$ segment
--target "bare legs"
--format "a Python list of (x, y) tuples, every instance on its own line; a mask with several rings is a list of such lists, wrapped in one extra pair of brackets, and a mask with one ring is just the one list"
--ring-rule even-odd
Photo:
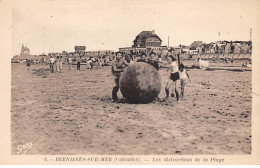
[[(174, 87), (174, 91), (176, 95), (177, 100), (179, 103), (180, 93), (181, 93), (180, 86), (180, 80), (172, 81), (170, 78), (167, 82), (165, 89), (166, 94), (166, 98), (170, 97), (169, 96), (171, 86), (172, 88), (172, 92), (173, 93), (173, 89)], [(172, 95), (173, 98), (173, 94)]]
[(186, 79), (181, 79), (181, 98), (183, 101), (184, 94), (184, 90), (186, 83)]
[(180, 88), (180, 80), (176, 80), (175, 83), (175, 92), (177, 100), (177, 102), (180, 102), (180, 99), (179, 101), (181, 91)]

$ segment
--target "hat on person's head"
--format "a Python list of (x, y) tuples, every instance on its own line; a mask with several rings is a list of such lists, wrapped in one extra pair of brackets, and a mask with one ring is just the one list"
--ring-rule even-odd
[(123, 54), (123, 53), (119, 51), (119, 52), (116, 52), (116, 57), (120, 52), (121, 54), (122, 56)]
[(156, 53), (152, 52), (149, 54), (151, 57), (152, 54), (156, 55)]
[(140, 55), (143, 56), (143, 55), (147, 56), (148, 55), (144, 52)]

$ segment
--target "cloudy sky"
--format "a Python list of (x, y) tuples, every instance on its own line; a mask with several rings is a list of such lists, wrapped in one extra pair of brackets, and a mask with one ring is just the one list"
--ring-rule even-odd
[(21, 0), (12, 4), (13, 8), (12, 13), (12, 44), (13, 54), (19, 54), (23, 43), (30, 48), (32, 54), (49, 53), (47, 52), (73, 51), (75, 45), (85, 45), (89, 51), (96, 50), (111, 49), (116, 50), (120, 47), (124, 47), (131, 46), (136, 35), (144, 30), (155, 30), (155, 33), (163, 40), (162, 45), (167, 45), (168, 35), (170, 38), (170, 46), (175, 46), (180, 44), (189, 45), (196, 40), (200, 40), (204, 42), (210, 42), (220, 40), (249, 40), (250, 27), (254, 27), (257, 18), (256, 13), (260, 5), (260, 1), (254, 0), (220, 0), (216, 1), (210, 0), (113, 0), (61, 0), (57, 1), (49, 0), (44, 1), (36, 0)]

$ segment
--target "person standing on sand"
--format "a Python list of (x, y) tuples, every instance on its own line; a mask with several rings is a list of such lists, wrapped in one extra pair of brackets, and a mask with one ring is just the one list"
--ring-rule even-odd
[(31, 70), (30, 69), (31, 62), (29, 58), (26, 60), (27, 72)]
[(91, 67), (92, 62), (91, 58), (89, 58), (86, 63), (86, 66), (87, 70), (91, 70), (92, 66)]
[(72, 59), (70, 55), (68, 59), (69, 70), (71, 70), (72, 63)]
[(118, 93), (119, 87), (119, 80), (120, 76), (124, 69), (127, 65), (124, 60), (122, 52), (118, 52), (117, 51), (115, 60), (113, 60), (112, 65), (112, 73), (115, 77), (115, 83), (117, 85), (113, 87), (112, 94), (112, 101), (114, 102), (118, 100), (117, 91)]
[(80, 70), (81, 58), (81, 56), (78, 56), (77, 59), (77, 70)]
[(97, 65), (98, 69), (101, 69), (102, 67), (102, 58), (99, 58), (97, 61)]
[(169, 81), (168, 79), (165, 89), (166, 94), (166, 98), (170, 97), (169, 96), (169, 90), (172, 85), (176, 86), (175, 87), (175, 92), (177, 100), (177, 102), (180, 102), (179, 98), (180, 94), (180, 89), (179, 91), (180, 85), (180, 80), (179, 71), (178, 73), (179, 69), (178, 64), (175, 58), (171, 55), (169, 57), (169, 62), (170, 64), (168, 68), (168, 71), (170, 71)]
[(52, 57), (54, 56), (51, 56), (50, 61), (50, 69), (52, 74), (54, 72), (54, 68), (55, 58)]
[(99, 58), (96, 58), (96, 69), (100, 69), (99, 64), (100, 66), (99, 62)]
[(92, 58), (91, 61), (92, 59), (91, 66), (93, 70), (95, 66), (96, 69), (97, 67), (96, 60), (93, 56)]
[(60, 64), (60, 57), (58, 55), (56, 58), (56, 72), (59, 72), (60, 70), (59, 66)]
[(231, 62), (233, 65), (234, 57), (235, 56), (232, 56), (231, 58)]
[(61, 74), (63, 60), (62, 56), (60, 56), (59, 62), (59, 66), (60, 72)]
[(181, 86), (181, 92), (180, 96), (183, 101), (184, 93), (184, 89), (187, 81), (187, 77), (188, 78), (190, 82), (191, 82), (191, 81), (186, 69), (185, 70), (185, 66), (182, 64), (180, 64), (180, 69), (179, 67), (180, 71), (179, 69), (179, 74)]

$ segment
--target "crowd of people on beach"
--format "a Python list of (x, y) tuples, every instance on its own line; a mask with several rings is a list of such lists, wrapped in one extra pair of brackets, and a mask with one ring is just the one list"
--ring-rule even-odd
[[(127, 66), (133, 63), (138, 62), (143, 62), (152, 65), (158, 72), (160, 68), (160, 63), (162, 63), (161, 59), (156, 53), (152, 52), (148, 53), (148, 54), (144, 52), (139, 55), (133, 55), (129, 53), (125, 54), (121, 52), (117, 52), (112, 58), (112, 60), (110, 59), (112, 67), (112, 73), (115, 78), (115, 85), (112, 90), (112, 101), (117, 103), (118, 99), (117, 93), (119, 90), (119, 79), (121, 74)], [(170, 97), (176, 97), (177, 102), (180, 102), (180, 99), (183, 99), (184, 95), (184, 88), (186, 83), (188, 79), (190, 80), (189, 76), (185, 67), (183, 63), (182, 63), (178, 54), (174, 54), (176, 55), (171, 55), (167, 56), (167, 68), (169, 73), (169, 77), (165, 87), (166, 99)], [(51, 73), (58, 72), (56, 73), (61, 73), (63, 68), (63, 63), (68, 63), (68, 71), (72, 70), (72, 64), (75, 63), (77, 68), (77, 70), (81, 70), (81, 66), (84, 61), (87, 70), (97, 69), (101, 69), (104, 64), (104, 60), (101, 56), (100, 58), (91, 56), (86, 58), (78, 57), (75, 59), (71, 56), (65, 59), (60, 55), (56, 56), (50, 56), (49, 62), (45, 62), (49, 65)], [(27, 64), (28, 71), (30, 68), (31, 62), (28, 59)], [(157, 97), (158, 101), (160, 99)], [(170, 93), (171, 90), (171, 95)]]
[[(52, 56), (51, 54), (49, 61), (45, 63), (50, 65), (50, 69), (51, 73), (57, 72), (61, 73), (62, 71), (62, 65), (64, 64), (68, 64), (68, 67), (69, 71), (72, 70), (72, 65), (75, 64), (76, 64), (76, 70), (81, 70), (82, 64), (85, 63), (87, 71), (88, 70), (96, 69), (100, 69), (102, 68), (104, 64), (104, 60), (101, 58), (90, 57), (86, 58), (80, 57), (74, 58), (71, 56), (65, 59), (63, 59), (63, 56)], [(30, 68), (30, 65), (29, 66)]]
[[(86, 70), (100, 69), (106, 64), (110, 62), (109, 66), (112, 65), (112, 73), (115, 78), (115, 85), (112, 90), (112, 101), (117, 103), (118, 99), (117, 94), (119, 90), (119, 80), (121, 74), (127, 66), (133, 63), (138, 62), (143, 62), (151, 65), (158, 71), (159, 71), (162, 60), (157, 54), (152, 51), (148, 53), (144, 52), (136, 55), (129, 53), (117, 52), (111, 57), (93, 57), (95, 56), (83, 57), (80, 56), (76, 57), (70, 56), (64, 59), (61, 55), (56, 56), (51, 55), (49, 61), (46, 61), (46, 64), (49, 64), (51, 73), (58, 72), (56, 73), (61, 73), (63, 68), (63, 64), (68, 64), (68, 71), (72, 70), (72, 65), (76, 63), (76, 70), (80, 71), (83, 64)], [(184, 97), (184, 93), (185, 87), (187, 80), (191, 81), (186, 68), (180, 58), (180, 54), (170, 54), (165, 57), (167, 64), (163, 66), (168, 69), (169, 77), (166, 83), (165, 89), (166, 99), (170, 97), (176, 97), (176, 101), (179, 102)], [(27, 71), (30, 71), (31, 61), (28, 59), (26, 63), (27, 67)], [(252, 65), (251, 62), (247, 62), (244, 66)], [(231, 63), (233, 63), (234, 58), (231, 58)], [(157, 97), (158, 101), (160, 99)]]
[[(162, 63), (161, 59), (156, 53), (152, 52), (148, 53), (144, 52), (139, 55), (133, 55), (129, 53), (116, 52), (114, 56), (110, 59), (112, 67), (112, 73), (115, 78), (115, 85), (112, 90), (112, 101), (117, 103), (118, 99), (117, 93), (119, 90), (119, 79), (121, 74), (127, 66), (133, 63), (138, 62), (143, 62), (152, 65), (158, 72), (160, 68), (160, 63)], [(178, 54), (170, 55), (166, 57), (167, 63), (167, 68), (169, 73), (169, 77), (165, 87), (166, 99), (170, 97), (176, 97), (177, 102), (180, 102), (180, 99), (183, 99), (184, 95), (184, 88), (186, 83), (189, 78), (187, 71), (183, 63), (182, 63)], [(65, 59), (61, 55), (55, 56), (51, 55), (49, 61), (45, 63), (49, 65), (51, 74), (55, 72), (61, 73), (63, 68), (63, 63), (68, 64), (68, 71), (72, 70), (72, 63), (76, 64), (77, 70), (81, 70), (82, 63), (84, 62), (86, 66), (86, 70), (101, 69), (106, 61), (101, 57), (92, 57), (92, 56), (85, 58), (79, 56), (76, 59), (71, 56)], [(32, 61), (28, 60), (26, 65), (29, 72), (31, 62)], [(160, 99), (157, 97), (158, 101)], [(170, 93), (171, 90), (171, 95)]]

